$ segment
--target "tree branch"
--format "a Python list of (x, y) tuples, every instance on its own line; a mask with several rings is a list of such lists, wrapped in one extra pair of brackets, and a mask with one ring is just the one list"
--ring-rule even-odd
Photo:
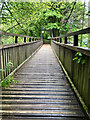
[(19, 25), (18, 22), (17, 24), (13, 26), (8, 28), (6, 31), (6, 32), (16, 26)]
[(15, 17), (14, 17), (12, 13), (9, 9), (5, 2), (4, 3), (12, 17), (14, 18), (17, 23), (25, 33), (26, 34), (27, 34), (25, 30), (22, 29), (22, 27)]
[(72, 8), (70, 13), (64, 26), (65, 27), (70, 17), (71, 16), (74, 9), (74, 7), (76, 3), (77, 0), (75, 0), (75, 1)]

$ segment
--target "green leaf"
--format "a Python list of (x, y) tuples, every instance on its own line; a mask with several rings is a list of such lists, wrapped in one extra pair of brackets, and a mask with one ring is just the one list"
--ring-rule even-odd
[(82, 56), (82, 53), (78, 52), (74, 55), (77, 56)]
[(76, 56), (80, 53), (78, 52), (74, 55)]
[(81, 64), (86, 64), (84, 63), (86, 62), (84, 58), (81, 62)]
[(79, 52), (79, 56), (82, 56), (81, 52), (80, 54)]
[(73, 58), (73, 61), (78, 59), (78, 57), (74, 57), (76, 58)]
[(81, 62), (81, 58), (80, 57), (77, 61), (77, 63), (80, 63)]

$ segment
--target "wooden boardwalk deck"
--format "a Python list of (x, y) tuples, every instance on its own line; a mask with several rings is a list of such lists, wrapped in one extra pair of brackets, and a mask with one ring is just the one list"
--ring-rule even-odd
[(3, 89), (2, 94), (2, 120), (27, 120), (31, 119), (29, 120), (86, 120), (85, 116), (80, 105), (77, 100), (62, 70), (58, 63), (56, 58), (50, 46), (51, 45), (43, 45), (41, 48), (28, 62), (16, 73), (15, 78), (16, 80), (21, 81), (15, 85), (11, 85), (11, 87), (6, 89)]

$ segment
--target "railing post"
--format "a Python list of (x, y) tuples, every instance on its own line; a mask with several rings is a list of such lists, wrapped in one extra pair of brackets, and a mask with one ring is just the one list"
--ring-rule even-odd
[(65, 37), (64, 43), (67, 44), (67, 37)]
[(74, 35), (74, 46), (78, 46), (78, 35)]
[(31, 42), (31, 38), (29, 38), (29, 42)]
[(57, 38), (57, 42), (59, 42), (59, 38)]
[(24, 37), (24, 42), (26, 42), (26, 37)]
[(18, 36), (15, 36), (15, 43), (18, 43)]
[[(1, 61), (1, 55), (2, 49), (0, 49), (0, 68), (1, 69), (2, 69), (1, 65), (2, 67), (1, 63), (2, 59)], [(0, 69), (0, 79), (0, 83), (2, 80), (2, 72)]]
[(1, 35), (0, 36), (0, 46), (2, 44)]
[(60, 43), (62, 43), (62, 38), (60, 38)]
[(34, 42), (34, 37), (33, 40)]

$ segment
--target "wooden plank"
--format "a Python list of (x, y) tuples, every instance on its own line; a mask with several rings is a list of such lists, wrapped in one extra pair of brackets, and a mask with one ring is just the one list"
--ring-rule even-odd
[(73, 103), (72, 100), (64, 100), (50, 99), (3, 99), (3, 102), (1, 99), (0, 101), (2, 101), (2, 104), (18, 104), (16, 105), (21, 104), (37, 104), (35, 105), (40, 104), (50, 104), (57, 105), (55, 104), (64, 105), (78, 105), (80, 104), (76, 101), (78, 100), (73, 100)]
[(6, 90), (13, 91), (33, 91), (31, 90), (36, 91), (36, 90), (39, 91), (71, 91), (71, 89), (70, 88), (66, 88), (66, 89), (62, 87), (62, 89), (50, 88), (45, 87), (47, 88), (40, 88), (36, 87), (38, 88), (6, 88)]
[(30, 109), (35, 110), (33, 109), (40, 110), (76, 110), (74, 111), (79, 110), (81, 109), (79, 105), (66, 105), (52, 104), (17, 104), (19, 105), (15, 104), (5, 104), (3, 105), (2, 103), (2, 110), (7, 110), (11, 109), (12, 111), (12, 109), (25, 110), (32, 110)]
[(65, 116), (59, 117), (40, 117), (38, 116), (34, 117), (30, 116), (32, 117), (28, 116), (29, 117), (22, 116), (24, 117), (20, 116), (19, 118), (16, 116), (15, 115), (13, 119), (12, 118), (12, 116), (3, 116), (3, 120), (60, 120), (64, 119), (62, 120), (86, 120), (86, 118), (82, 117), (75, 117), (77, 118), (69, 117), (63, 117)]
[(2, 110), (2, 115), (6, 115), (4, 114), (9, 115), (15, 114), (13, 115), (17, 114), (15, 115), (23, 115), (21, 116), (25, 115), (23, 116), (28, 115), (26, 116), (30, 115), (28, 116), (32, 115), (45, 116), (79, 116), (77, 117), (81, 116), (84, 117), (84, 115), (81, 111), (77, 110), (78, 111), (68, 110), (10, 110), (12, 111), (8, 110)]
[[(37, 94), (44, 95), (48, 95), (46, 94), (51, 95), (57, 95), (55, 94), (60, 95), (73, 95), (73, 92), (65, 92), (61, 91), (63, 92), (60, 92), (56, 91), (58, 92), (52, 91), (54, 92), (50, 91), (51, 92), (47, 91), (26, 91), (28, 92), (24, 91), (2, 91), (2, 94), (5, 95), (10, 95), (8, 94), (13, 95), (33, 95), (31, 94), (35, 95), (39, 95)], [(0, 93), (1, 93), (1, 92), (0, 91)]]

